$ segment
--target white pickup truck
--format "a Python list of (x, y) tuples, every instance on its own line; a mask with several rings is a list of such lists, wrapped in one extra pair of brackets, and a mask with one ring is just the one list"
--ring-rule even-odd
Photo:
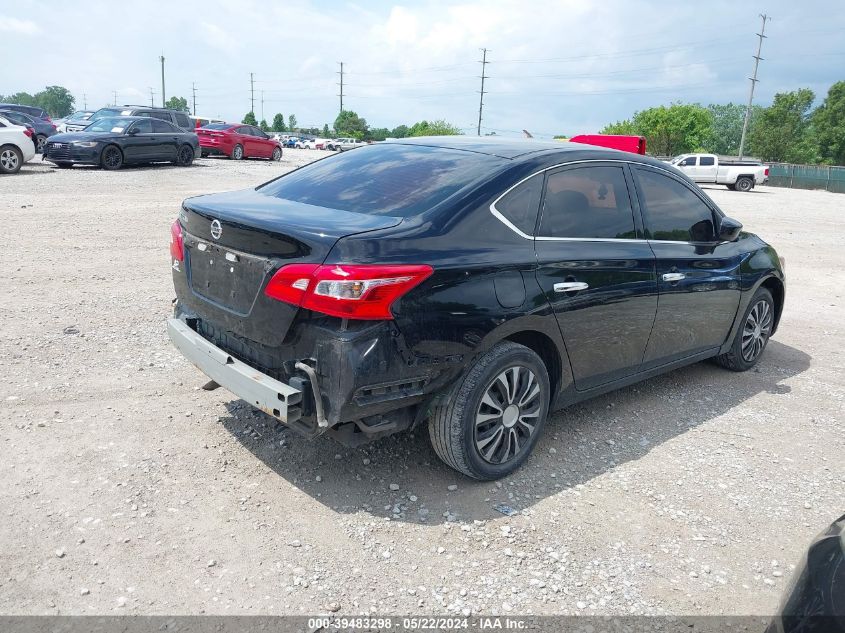
[(769, 168), (761, 163), (753, 161), (720, 161), (718, 156), (711, 154), (684, 154), (674, 158), (670, 163), (682, 171), (697, 183), (712, 183), (726, 185), (729, 189), (744, 192), (750, 191), (754, 186), (765, 183), (768, 179), (769, 173)]
[(327, 145), (327, 149), (340, 152), (361, 147), (368, 144), (364, 141), (357, 140), (353, 138), (339, 138), (332, 141)]

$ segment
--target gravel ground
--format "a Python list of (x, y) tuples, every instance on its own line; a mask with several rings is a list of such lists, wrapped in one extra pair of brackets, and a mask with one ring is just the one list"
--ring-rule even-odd
[[(185, 196), (253, 186), (315, 157), (315, 152), (290, 150), (280, 163), (205, 159), (190, 167), (129, 168), (115, 173), (85, 168), (61, 171), (35, 161), (17, 175), (0, 179), (0, 218), (3, 228), (0, 354), (0, 613), (9, 614), (251, 614), (352, 613), (649, 614), (767, 614), (773, 611), (810, 539), (845, 510), (845, 436), (843, 424), (845, 317), (844, 195), (763, 187), (749, 194), (707, 189), (724, 210), (767, 239), (787, 258), (787, 305), (780, 329), (756, 370), (739, 375), (702, 363), (556, 413), (530, 461), (516, 475), (494, 484), (469, 481), (439, 463), (424, 432), (395, 437), (352, 451), (326, 439), (312, 442), (286, 431), (222, 390), (200, 391), (205, 379), (170, 346), (164, 327), (172, 296), (168, 251), (169, 227)], [(518, 512), (509, 517), (493, 508), (504, 503)]]

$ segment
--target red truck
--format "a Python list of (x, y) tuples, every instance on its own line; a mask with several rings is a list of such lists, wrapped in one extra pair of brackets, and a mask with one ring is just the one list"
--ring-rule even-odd
[(572, 137), (568, 141), (615, 149), (645, 155), (646, 151), (646, 140), (644, 136), (624, 135), (585, 134)]

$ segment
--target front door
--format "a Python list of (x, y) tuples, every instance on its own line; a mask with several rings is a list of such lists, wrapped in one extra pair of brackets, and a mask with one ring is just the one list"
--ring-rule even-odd
[(620, 163), (607, 162), (561, 168), (547, 173), (540, 220), (535, 245), (538, 262), (538, 282), (552, 305), (566, 345), (577, 390), (585, 390), (636, 373), (640, 368), (657, 309), (657, 285), (654, 254), (642, 235), (631, 204), (634, 188), (626, 168)]
[(632, 169), (637, 187), (647, 237), (656, 257), (659, 303), (654, 326), (644, 358), (645, 369), (718, 347), (725, 342), (738, 309), (740, 297), (740, 269), (743, 248), (740, 244), (716, 241), (716, 223), (719, 217), (704, 194), (697, 188), (663, 170), (639, 166)]
[(123, 144), (123, 148), (124, 158), (126, 162), (146, 162), (154, 152), (152, 136), (152, 122), (148, 119), (143, 119), (132, 122), (124, 132), (126, 138)]

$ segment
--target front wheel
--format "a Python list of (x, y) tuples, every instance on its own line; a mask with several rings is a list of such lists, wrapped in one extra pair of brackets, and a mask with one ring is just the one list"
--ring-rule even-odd
[(105, 148), (102, 153), (100, 162), (102, 167), (107, 170), (115, 170), (120, 169), (123, 163), (123, 155), (120, 149), (114, 145), (110, 145)]
[(548, 414), (550, 398), (550, 384), (546, 367), (538, 355), (527, 347), (508, 341), (498, 344), (480, 357), (453, 386), (443, 402), (436, 406), (429, 421), (429, 433), (433, 449), (445, 463), (469, 477), (484, 480), (498, 479), (512, 473), (523, 464), (537, 443)]
[(272, 154), (272, 160), (275, 161), (280, 161), (282, 156), (282, 152), (281, 148), (277, 147), (275, 147)]
[(741, 177), (737, 179), (735, 186), (736, 190), (742, 192), (746, 192), (750, 191), (753, 187), (754, 183), (752, 179), (748, 177)]
[(759, 288), (753, 296), (745, 313), (742, 327), (738, 331), (729, 351), (715, 358), (716, 363), (730, 370), (739, 372), (751, 369), (759, 361), (771, 335), (774, 323), (774, 304), (771, 293), (765, 288)]
[(231, 157), (235, 160), (239, 160), (243, 159), (244, 155), (244, 151), (242, 146), (239, 144), (234, 147)]
[(177, 156), (176, 164), (180, 166), (190, 166), (194, 159), (194, 152), (193, 148), (189, 145), (185, 144), (178, 149)]
[(0, 149), (0, 173), (11, 174), (18, 172), (23, 164), (23, 156), (21, 151), (15, 146), (5, 146)]

